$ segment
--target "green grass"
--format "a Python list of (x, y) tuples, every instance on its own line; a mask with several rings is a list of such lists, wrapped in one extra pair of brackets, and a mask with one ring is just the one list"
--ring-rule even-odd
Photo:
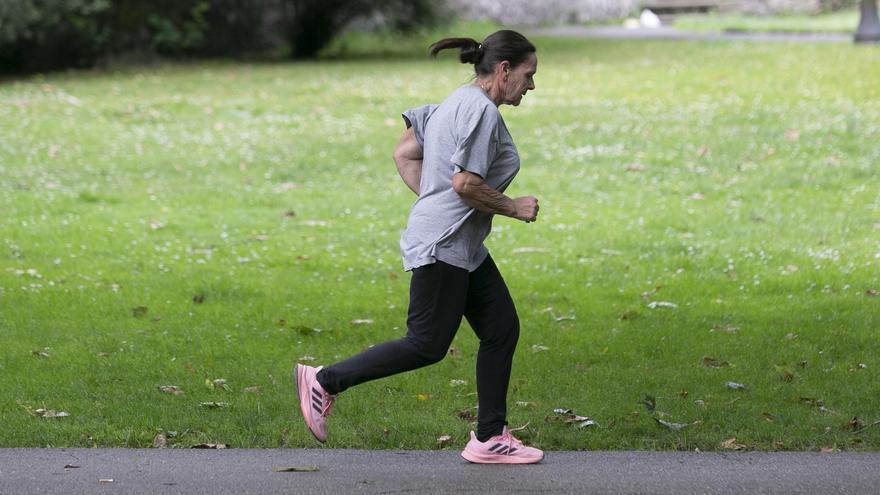
[(768, 32), (791, 33), (839, 33), (850, 34), (854, 33), (859, 21), (859, 14), (857, 10), (845, 10), (836, 12), (813, 15), (796, 15), (754, 16), (738, 14), (718, 14), (686, 15), (677, 18), (673, 25), (677, 30), (700, 32)]
[[(880, 197), (877, 190), (880, 155), (880, 73), (877, 48), (830, 44), (655, 43), (537, 39), (540, 62), (536, 89), (519, 108), (502, 109), (524, 161), (509, 194), (535, 194), (543, 204), (539, 222), (527, 225), (499, 217), (488, 244), (515, 296), (523, 326), (509, 396), (511, 425), (531, 424), (522, 437), (544, 449), (719, 449), (727, 438), (757, 450), (879, 449), (880, 425), (855, 433), (849, 425), (854, 416), (867, 426), (878, 419), (880, 298), (869, 295), (880, 289)], [(402, 272), (396, 245), (413, 197), (397, 176), (389, 155), (402, 129), (401, 110), (441, 99), (469, 80), (468, 68), (445, 56), (438, 60), (403, 58), (333, 59), (308, 63), (204, 63), (64, 74), (7, 82), (0, 86), (0, 412), (0, 446), (148, 446), (161, 430), (175, 447), (215, 441), (238, 447), (314, 446), (298, 415), (289, 374), (293, 363), (307, 355), (324, 365), (403, 333), (410, 275)], [(362, 385), (341, 395), (331, 420), (331, 447), (435, 448), (440, 434), (453, 436), (446, 448), (461, 449), (472, 425), (457, 416), (475, 405), (473, 370), (477, 341), (465, 324), (453, 344), (459, 352), (433, 367)], [(597, 420), (599, 427), (582, 430), (548, 419), (558, 407)], [(693, 426), (674, 432), (659, 426), (639, 401), (654, 396), (659, 418)], [(38, 408), (69, 412), (69, 417), (50, 419), (31, 415)], [(182, 395), (160, 393), (160, 385), (177, 385)], [(655, 301), (674, 302), (678, 308), (649, 309)], [(708, 369), (703, 358), (714, 358), (729, 365)], [(205, 409), (200, 402), (228, 402), (227, 408)], [(746, 391), (727, 389), (726, 381), (746, 384)], [(205, 383), (223, 378), (229, 390)]]

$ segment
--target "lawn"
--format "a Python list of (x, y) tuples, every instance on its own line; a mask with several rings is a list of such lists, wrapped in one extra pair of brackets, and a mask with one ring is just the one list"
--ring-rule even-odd
[[(529, 425), (521, 437), (543, 449), (784, 450), (878, 450), (880, 444), (880, 192), (880, 72), (877, 48), (835, 44), (656, 43), (536, 39), (540, 61), (536, 88), (519, 108), (501, 108), (523, 159), (523, 168), (507, 193), (541, 198), (541, 218), (529, 225), (498, 217), (488, 244), (514, 295), (523, 325), (509, 396), (511, 426)], [(409, 274), (402, 271), (397, 245), (413, 195), (399, 179), (389, 155), (403, 128), (402, 109), (440, 100), (470, 79), (468, 69), (449, 56), (435, 62), (423, 56), (425, 38), (404, 45), (383, 45), (396, 56), (353, 57), (342, 41), (321, 61), (298, 63), (202, 62), (40, 76), (0, 84), (0, 424), (0, 447), (150, 447), (157, 436), (176, 448), (218, 442), (233, 447), (310, 447), (316, 445), (299, 418), (290, 375), (293, 363), (327, 364), (404, 333)], [(447, 434), (443, 449), (462, 449), (476, 403), (473, 372), (477, 340), (464, 324), (448, 358), (433, 367), (362, 385), (341, 395), (330, 419), (330, 447), (431, 449)], [(581, 428), (553, 409), (567, 409), (598, 424)]]

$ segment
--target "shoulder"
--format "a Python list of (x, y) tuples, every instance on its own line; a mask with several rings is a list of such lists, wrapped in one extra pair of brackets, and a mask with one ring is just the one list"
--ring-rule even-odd
[(454, 113), (458, 119), (469, 121), (479, 121), (493, 124), (501, 119), (501, 115), (497, 107), (485, 94), (479, 87), (472, 85), (468, 85), (460, 88), (453, 93), (446, 101), (454, 108)]

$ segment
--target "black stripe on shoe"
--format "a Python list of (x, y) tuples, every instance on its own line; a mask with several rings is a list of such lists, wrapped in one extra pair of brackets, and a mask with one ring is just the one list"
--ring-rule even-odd
[(507, 455), (511, 455), (519, 449), (515, 448), (511, 448), (507, 453)]
[(499, 443), (496, 444), (492, 446), (492, 447), (488, 449), (490, 452), (494, 452), (497, 449), (503, 445)]
[(323, 413), (322, 412), (321, 408), (319, 403), (315, 403), (313, 402), (312, 406), (315, 411), (319, 414)]
[(496, 453), (497, 454), (502, 455), (506, 455), (508, 452), (508, 448), (510, 447), (504, 446), (503, 447), (497, 450)]

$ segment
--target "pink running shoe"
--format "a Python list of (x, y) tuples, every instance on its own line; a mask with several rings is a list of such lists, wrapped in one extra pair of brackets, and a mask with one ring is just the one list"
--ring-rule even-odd
[(335, 399), (334, 395), (327, 393), (317, 380), (316, 375), (321, 367), (316, 368), (298, 363), (295, 368), (295, 379), (300, 405), (300, 409), (306, 424), (310, 431), (319, 442), (324, 443), (327, 437), (325, 419), (329, 414)]
[(470, 440), (461, 454), (463, 458), (473, 463), (490, 464), (530, 464), (540, 462), (544, 456), (543, 450), (524, 446), (522, 442), (514, 437), (508, 428), (504, 427), (502, 433), (493, 437), (486, 442), (480, 442), (473, 431), (470, 434)]

